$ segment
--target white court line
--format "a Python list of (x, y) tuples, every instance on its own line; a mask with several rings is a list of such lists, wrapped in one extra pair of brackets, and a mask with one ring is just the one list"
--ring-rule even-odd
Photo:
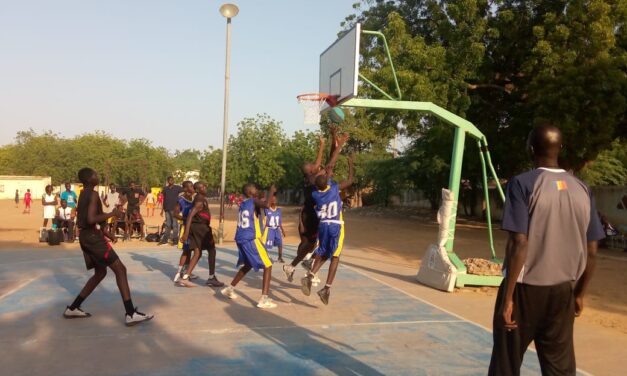
[[(175, 329), (176, 334), (193, 334), (204, 333), (217, 335), (224, 334), (233, 334), (266, 331), (298, 329), (323, 329), (377, 326), (412, 325), (437, 324), (445, 324), (458, 323), (463, 322), (460, 320), (419, 320), (415, 321), (394, 321), (374, 322), (352, 323), (328, 324), (293, 325), (277, 326), (268, 326), (250, 327), (245, 325), (216, 329)], [(71, 339), (84, 339), (107, 338), (120, 336), (127, 337), (129, 336), (128, 332), (113, 333), (93, 335), (71, 335)], [(157, 336), (163, 334), (168, 334), (172, 331), (160, 330), (162, 331), (153, 331), (133, 332), (130, 336)], [(31, 341), (27, 338), (12, 338), (8, 339), (0, 339), (0, 343), (10, 343), (22, 341)], [(58, 337), (51, 340), (64, 340), (70, 337)]]
[(9, 296), (23, 288), (29, 284), (33, 281), (39, 278), (40, 277), (35, 277), (33, 278), (32, 278), (23, 282), (17, 286), (5, 293), (1, 295), (0, 296), (0, 300), (1, 300)]
[[(478, 323), (472, 321), (462, 316), (452, 312), (446, 309), (416, 296), (399, 288), (381, 280), (366, 273), (358, 270), (353, 267), (342, 265), (342, 267), (349, 269), (355, 272), (368, 278), (391, 288), (425, 304), (438, 309), (459, 319), (462, 321), (478, 327), (492, 334), (492, 330)], [(578, 372), (585, 376), (593, 376), (592, 374), (578, 368), (577, 367), (577, 372)], [(528, 349), (536, 353), (536, 350), (532, 348)]]

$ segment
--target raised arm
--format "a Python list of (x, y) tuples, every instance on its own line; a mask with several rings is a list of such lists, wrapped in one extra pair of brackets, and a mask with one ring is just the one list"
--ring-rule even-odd
[(342, 190), (349, 188), (353, 184), (354, 172), (354, 168), (352, 159), (352, 155), (347, 158), (348, 160), (348, 178), (344, 181), (339, 184), (339, 189)]
[(324, 151), (326, 141), (325, 140), (324, 136), (320, 135), (319, 138), (319, 148), (318, 153), (316, 159), (314, 163), (314, 171), (318, 171), (320, 168)]
[(349, 137), (348, 133), (345, 133), (341, 136), (336, 138), (335, 142), (336, 146), (325, 168), (326, 177), (329, 179), (333, 176), (333, 171), (338, 158), (341, 151), (341, 149), (348, 139)]

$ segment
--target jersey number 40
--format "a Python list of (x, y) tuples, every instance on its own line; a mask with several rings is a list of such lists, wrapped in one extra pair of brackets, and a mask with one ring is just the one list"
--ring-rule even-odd
[(332, 219), (337, 217), (338, 213), (338, 205), (337, 201), (333, 201), (328, 204), (324, 204), (320, 209), (318, 212), (318, 215), (320, 219), (325, 219), (330, 218)]

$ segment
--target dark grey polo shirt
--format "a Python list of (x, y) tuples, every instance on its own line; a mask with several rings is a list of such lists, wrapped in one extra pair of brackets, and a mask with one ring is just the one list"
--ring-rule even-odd
[(518, 278), (518, 282), (533, 285), (554, 285), (569, 281), (575, 281), (580, 278), (585, 268), (587, 259), (587, 242), (602, 239), (604, 235), (591, 191), (584, 183), (566, 171), (559, 169), (538, 168), (515, 177), (508, 182), (502, 225), (502, 229), (512, 232), (526, 234), (528, 238), (528, 246), (527, 257), (522, 271)]

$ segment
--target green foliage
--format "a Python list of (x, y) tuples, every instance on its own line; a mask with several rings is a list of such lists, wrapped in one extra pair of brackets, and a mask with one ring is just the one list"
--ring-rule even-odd
[(34, 175), (51, 176), (53, 184), (60, 184), (67, 181), (73, 182), (77, 181), (76, 172), (83, 167), (90, 167), (101, 173), (102, 182), (113, 182), (119, 185), (126, 185), (131, 180), (148, 185), (160, 185), (167, 175), (172, 173), (172, 164), (166, 149), (152, 146), (148, 140), (132, 140), (128, 142), (116, 139), (102, 132), (81, 135), (70, 139), (63, 138), (52, 132), (37, 133), (30, 129), (29, 131), (18, 132), (14, 144), (0, 147), (0, 174), (11, 175)]
[(621, 142), (618, 138), (612, 144), (611, 148), (600, 153), (595, 160), (587, 164), (580, 172), (580, 176), (588, 185), (627, 185), (627, 142)]

